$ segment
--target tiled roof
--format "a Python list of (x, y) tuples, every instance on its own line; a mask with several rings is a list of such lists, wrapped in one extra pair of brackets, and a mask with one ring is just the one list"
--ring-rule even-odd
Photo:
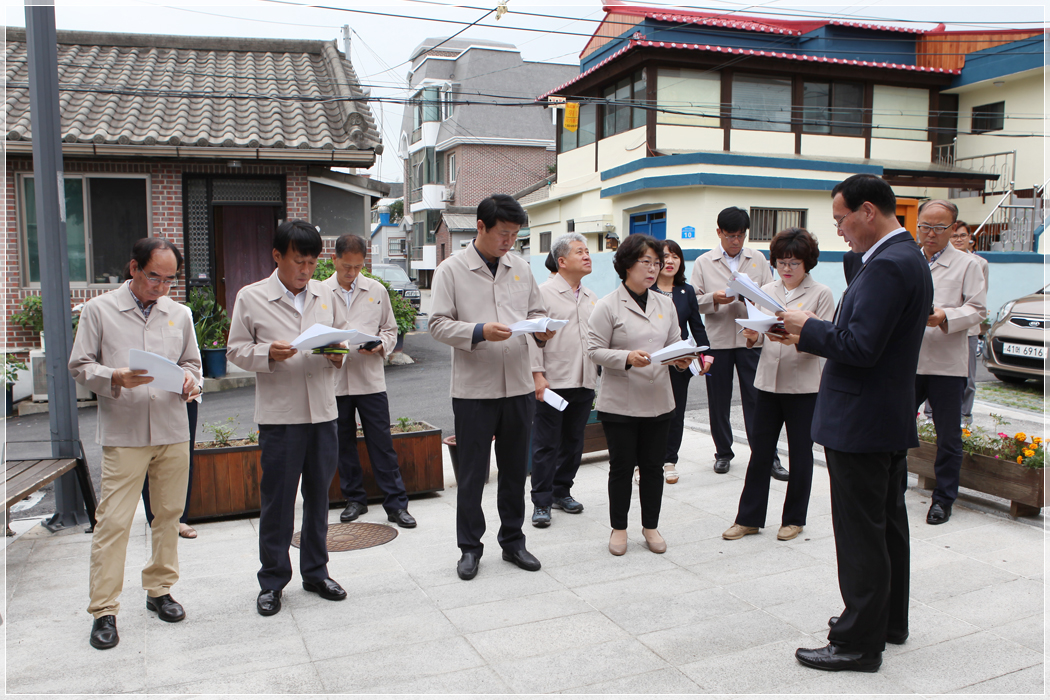
[[(704, 13), (690, 13), (649, 10), (644, 13), (645, 18), (681, 24), (692, 24), (775, 34), (801, 35), (802, 31), (753, 18), (730, 15), (708, 15)], [(623, 11), (619, 8), (618, 13)]]
[[(381, 136), (352, 66), (336, 48), (335, 42), (117, 34), (61, 31), (57, 33), (62, 139), (67, 143), (188, 146), (261, 149), (280, 148), (352, 150), (381, 149)], [(31, 141), (26, 30), (8, 27), (6, 48), (6, 141)]]
[(560, 86), (539, 96), (536, 100), (542, 100), (567, 88), (636, 47), (648, 47), (696, 50), (717, 53), (782, 59), (796, 61), (804, 61), (900, 70), (929, 73), (938, 73), (958, 76), (960, 70), (937, 68), (895, 63), (864, 61), (795, 53), (736, 48), (705, 44), (651, 41), (642, 39), (632, 39), (623, 47), (596, 65)]

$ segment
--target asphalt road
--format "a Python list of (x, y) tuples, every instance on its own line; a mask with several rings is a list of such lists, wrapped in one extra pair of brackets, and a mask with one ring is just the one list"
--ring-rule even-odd
[[(449, 392), (451, 349), (433, 340), (427, 332), (413, 332), (406, 337), (405, 351), (415, 360), (415, 364), (387, 368), (386, 376), (392, 422), (402, 416), (427, 422), (441, 429), (445, 437), (454, 434), (454, 419)], [(229, 391), (206, 394), (200, 407), (197, 441), (209, 440), (205, 426), (209, 423), (224, 423), (231, 415), (238, 424), (236, 434), (239, 438), (258, 428), (253, 421), (255, 394), (254, 386)], [(96, 490), (100, 495), (101, 463), (102, 448), (94, 441), (97, 424), (96, 407), (79, 409), (79, 427)], [(49, 414), (44, 413), (6, 419), (7, 440), (46, 440), (49, 435)], [(43, 498), (31, 508), (11, 515), (17, 519), (46, 516), (54, 511), (53, 484), (45, 487)], [(686, 410), (693, 411), (706, 408), (707, 397), (699, 382), (693, 381)], [(8, 459), (17, 459), (30, 455), (25, 448), (15, 444), (8, 444)], [(991, 381), (995, 379), (978, 363), (978, 381)], [(739, 405), (739, 395), (734, 391), (733, 405)], [(36, 444), (31, 447), (38, 452), (44, 445)], [(733, 425), (742, 431), (744, 425)]]

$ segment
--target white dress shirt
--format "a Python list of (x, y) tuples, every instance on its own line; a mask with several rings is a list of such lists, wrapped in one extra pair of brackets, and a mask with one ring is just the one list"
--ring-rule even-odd
[(306, 287), (297, 295), (293, 293), (285, 287), (277, 276), (277, 281), (284, 293), (293, 303), (297, 311), (301, 314), (304, 312), (304, 309), (306, 297)]
[(906, 232), (905, 227), (901, 227), (885, 235), (873, 244), (871, 248), (862, 255), (862, 264), (866, 264), (867, 262), (876, 250), (887, 241), (894, 236), (902, 232)]

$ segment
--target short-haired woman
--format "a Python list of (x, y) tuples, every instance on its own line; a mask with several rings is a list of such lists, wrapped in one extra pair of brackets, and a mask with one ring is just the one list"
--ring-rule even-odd
[[(772, 464), (781, 429), (786, 423), (789, 451), (790, 472), (778, 540), (785, 541), (796, 538), (806, 523), (813, 469), (811, 425), (822, 368), (820, 357), (797, 351), (798, 336), (781, 333), (767, 333), (756, 373), (757, 398), (751, 433), (751, 455), (734, 524), (721, 536), (729, 541), (759, 532), (765, 524)], [(817, 264), (819, 249), (814, 237), (803, 228), (790, 228), (777, 233), (770, 244), (770, 258), (781, 278), (764, 286), (763, 290), (778, 300), (786, 309), (811, 311), (823, 320), (831, 320), (834, 312), (834, 300), (830, 288), (814, 281), (808, 273)], [(763, 340), (757, 332), (745, 329), (743, 333), (749, 347)]]
[(649, 550), (658, 553), (666, 552), (666, 543), (657, 530), (664, 482), (662, 468), (668, 432), (675, 407), (669, 371), (687, 371), (690, 359), (676, 360), (674, 369), (651, 361), (652, 353), (680, 340), (680, 330), (674, 305), (662, 295), (649, 292), (663, 264), (663, 250), (658, 240), (646, 235), (632, 234), (619, 246), (614, 257), (614, 267), (623, 284), (596, 304), (590, 319), (588, 350), (590, 359), (604, 368), (596, 406), (606, 436), (610, 457), (608, 489), (611, 527), (609, 550), (613, 555), (622, 556), (627, 550), (627, 522), (632, 490), (632, 473), (636, 465), (640, 471), (639, 493), (641, 508), (642, 533)]
[[(682, 340), (688, 339), (691, 330), (693, 339), (697, 346), (707, 346), (709, 341), (699, 308), (695, 289), (685, 281), (684, 258), (681, 247), (674, 240), (663, 240), (662, 244), (664, 253), (663, 266), (652, 289), (671, 299), (675, 306)], [(663, 468), (666, 483), (674, 484), (680, 479), (676, 468), (684, 429), (684, 416), (688, 395), (689, 383), (693, 375), (691, 371), (670, 373), (670, 377), (675, 404), (675, 413), (670, 426)], [(705, 356), (701, 373), (706, 373), (710, 367), (711, 358)]]

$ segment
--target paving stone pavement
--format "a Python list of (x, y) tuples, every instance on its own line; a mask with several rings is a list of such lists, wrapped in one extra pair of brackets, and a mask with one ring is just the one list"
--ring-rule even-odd
[[(172, 593), (187, 609), (186, 621), (167, 625), (145, 610), (139, 575), (150, 545), (141, 507), (130, 539), (117, 648), (100, 652), (87, 645), (92, 618), (85, 612), (90, 536), (76, 529), (53, 534), (36, 525), (5, 546), (5, 679), (7, 693), (90, 695), (121, 693), (160, 695), (347, 694), (723, 694), (818, 695), (1044, 694), (1045, 518), (1011, 519), (1001, 510), (958, 501), (948, 524), (932, 528), (924, 523), (930, 493), (912, 488), (907, 495), (912, 537), (911, 636), (905, 645), (888, 647), (879, 674), (829, 674), (801, 667), (792, 657), (796, 647), (825, 645), (827, 618), (842, 611), (836, 577), (827, 470), (817, 463), (806, 530), (791, 543), (775, 540), (785, 484), (772, 482), (768, 524), (759, 535), (728, 543), (719, 537), (734, 517), (749, 454), (743, 445), (726, 476), (712, 473), (710, 436), (687, 429), (678, 484), (665, 486), (660, 530), (668, 541), (668, 553), (656, 556), (644, 547), (635, 496), (625, 557), (608, 554), (607, 454), (587, 458), (572, 492), (587, 508), (576, 516), (554, 510), (552, 527), (541, 531), (526, 525), (527, 546), (544, 564), (540, 572), (526, 572), (500, 560), (494, 479), (485, 493), (486, 549), (477, 579), (463, 583), (455, 575), (455, 482), (446, 456), (446, 491), (409, 503), (420, 526), (377, 548), (332, 554), (329, 573), (350, 592), (346, 602), (328, 602), (302, 590), (298, 576), (287, 586), (282, 613), (265, 619), (256, 613), (257, 521), (243, 520), (199, 524), (199, 539), (179, 542), (181, 578)], [(362, 517), (365, 522), (386, 522), (381, 506)]]

